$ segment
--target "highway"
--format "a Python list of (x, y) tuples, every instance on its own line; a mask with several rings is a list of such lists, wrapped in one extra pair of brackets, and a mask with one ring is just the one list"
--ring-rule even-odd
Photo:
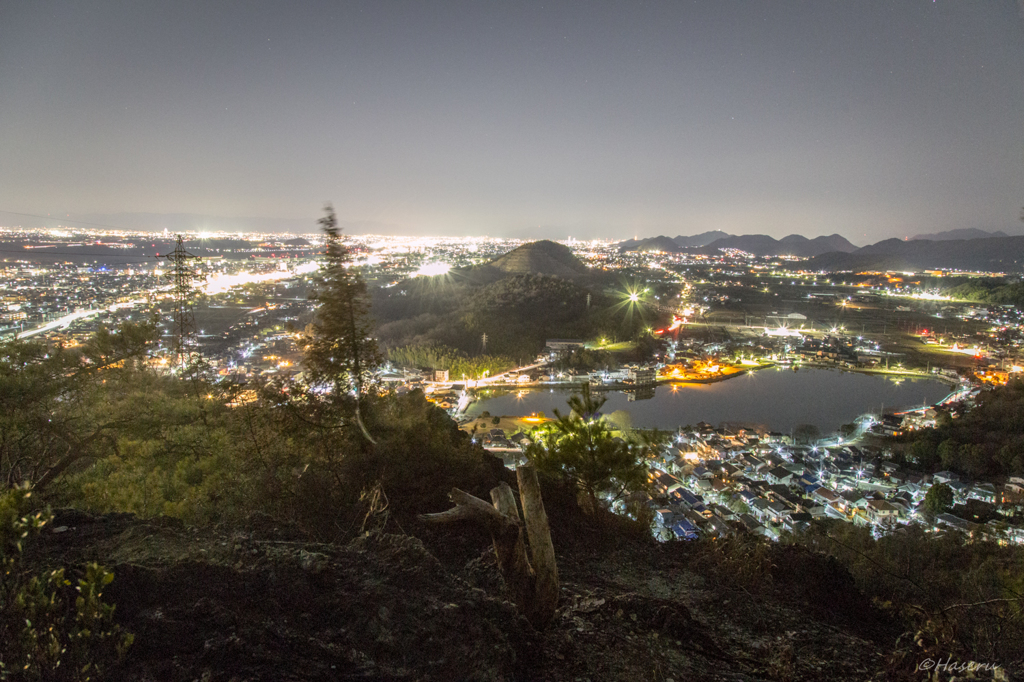
[(92, 309), (74, 312), (27, 331), (20, 332), (17, 336), (18, 339), (28, 338), (47, 331), (60, 328), (67, 328), (76, 321), (107, 312), (113, 312), (119, 309), (130, 308), (135, 306), (136, 304), (146, 302), (142, 298), (122, 303), (117, 303), (108, 307)]

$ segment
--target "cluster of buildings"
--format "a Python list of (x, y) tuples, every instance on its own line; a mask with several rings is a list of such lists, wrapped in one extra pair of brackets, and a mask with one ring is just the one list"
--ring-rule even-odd
[[(777, 540), (783, 532), (799, 531), (816, 518), (832, 518), (870, 527), (878, 534), (895, 531), (901, 525), (913, 522), (926, 524), (936, 531), (953, 530), (975, 533), (1004, 542), (1024, 543), (1024, 525), (1013, 525), (1024, 510), (1024, 480), (1012, 479), (1000, 490), (992, 484), (968, 481), (949, 471), (928, 475), (904, 470), (875, 449), (850, 445), (819, 447), (792, 445), (782, 434), (759, 434), (742, 430), (733, 432), (701, 423), (694, 430), (678, 434), (675, 443), (650, 464), (651, 493), (648, 503), (655, 512), (655, 535), (661, 539), (695, 539), (702, 536), (721, 537), (745, 531)], [(952, 489), (957, 510), (932, 516), (922, 513), (922, 503), (932, 484), (944, 483)], [(983, 524), (956, 511), (982, 508), (992, 512)]]
[[(144, 296), (144, 292), (157, 292), (160, 286), (159, 277), (155, 273), (157, 263), (114, 266), (86, 265), (65, 262), (53, 263), (36, 263), (25, 261), (0, 262), (0, 278), (5, 284), (0, 296), (0, 338), (13, 338), (28, 331), (92, 310), (98, 310), (97, 315), (129, 315), (118, 311), (132, 308)], [(85, 338), (95, 330), (86, 325), (82, 325), (59, 339), (72, 346)], [(61, 326), (54, 324), (54, 331)]]

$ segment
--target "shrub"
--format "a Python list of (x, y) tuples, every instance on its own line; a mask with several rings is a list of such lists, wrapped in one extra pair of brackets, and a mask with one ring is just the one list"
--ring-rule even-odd
[(113, 573), (95, 563), (88, 564), (74, 587), (64, 568), (34, 574), (24, 568), (22, 560), (25, 543), (53, 518), (48, 512), (29, 512), (31, 492), (28, 488), (15, 488), (0, 495), (0, 680), (26, 680), (83, 681), (98, 678), (110, 666), (120, 661), (133, 641), (133, 635), (124, 632), (113, 621), (114, 606), (103, 602), (102, 591), (114, 578)]

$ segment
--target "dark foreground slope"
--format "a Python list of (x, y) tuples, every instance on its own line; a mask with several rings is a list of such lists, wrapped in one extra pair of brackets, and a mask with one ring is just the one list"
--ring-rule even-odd
[(562, 582), (561, 605), (554, 624), (542, 633), (534, 632), (503, 597), (490, 543), (467, 529), (453, 529), (417, 537), (401, 534), (373, 534), (344, 545), (311, 544), (262, 520), (234, 530), (194, 530), (169, 520), (143, 521), (127, 515), (92, 516), (67, 510), (59, 514), (31, 554), (34, 563), (78, 565), (87, 560), (102, 560), (116, 572), (107, 596), (117, 604), (116, 619), (136, 637), (125, 664), (110, 677), (119, 680), (624, 680), (785, 680), (868, 679), (886, 668), (885, 654), (892, 650), (893, 633), (859, 594), (842, 567), (797, 548), (776, 547), (744, 564), (756, 569), (742, 581), (720, 569), (711, 549), (682, 544), (660, 545), (580, 517), (554, 529)]

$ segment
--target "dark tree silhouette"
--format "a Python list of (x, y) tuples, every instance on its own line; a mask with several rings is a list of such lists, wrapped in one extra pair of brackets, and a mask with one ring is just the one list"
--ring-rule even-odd
[(924, 499), (923, 504), (924, 509), (932, 514), (939, 514), (947, 511), (952, 508), (954, 501), (953, 491), (946, 483), (935, 483), (928, 491)]
[(327, 238), (324, 268), (315, 289), (309, 298), (319, 304), (314, 320), (306, 329), (304, 337), (305, 353), (304, 366), (309, 384), (331, 389), (338, 396), (353, 394), (358, 397), (372, 378), (374, 370), (380, 362), (380, 355), (376, 342), (371, 335), (372, 330), (366, 284), (358, 274), (351, 269), (351, 252), (341, 241), (336, 215), (329, 204), (325, 209), (325, 216), (318, 221)]

